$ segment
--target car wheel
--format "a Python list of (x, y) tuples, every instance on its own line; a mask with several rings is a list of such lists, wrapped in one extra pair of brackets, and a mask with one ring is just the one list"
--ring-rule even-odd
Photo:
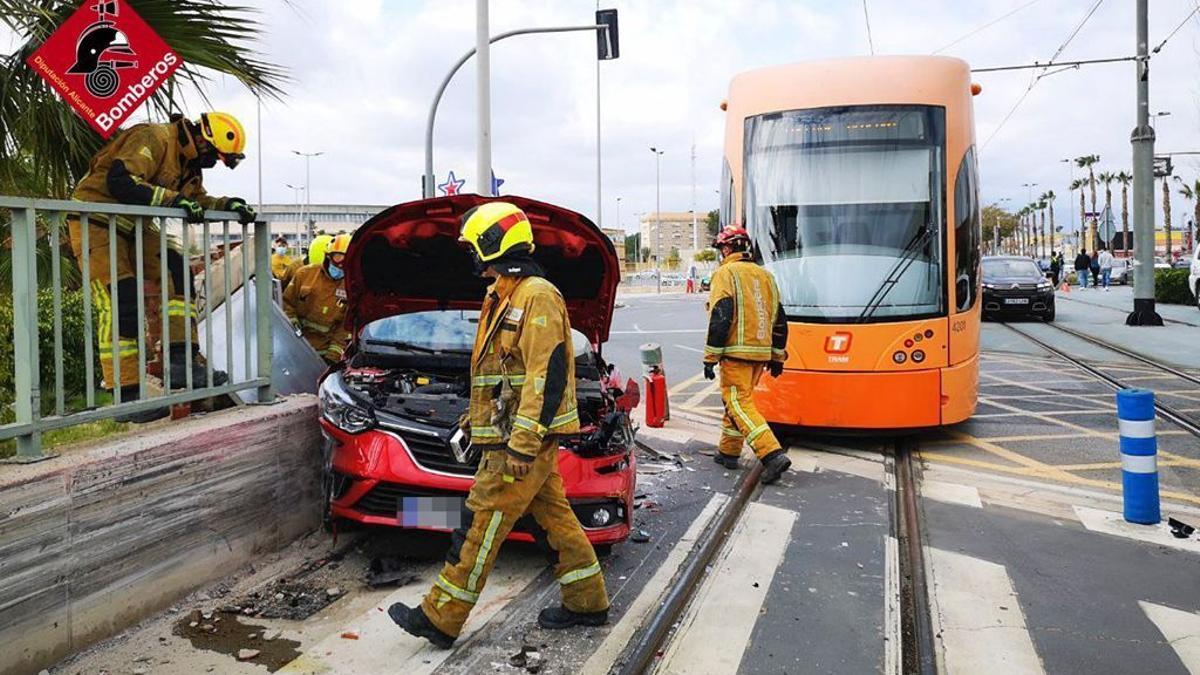
[(1051, 305), (1047, 311), (1042, 315), (1043, 320), (1048, 323), (1055, 321), (1056, 311), (1054, 305)]
[(1194, 295), (1196, 299), (1196, 304), (1198, 309), (1200, 309), (1200, 281), (1197, 281), (1196, 286), (1194, 290)]

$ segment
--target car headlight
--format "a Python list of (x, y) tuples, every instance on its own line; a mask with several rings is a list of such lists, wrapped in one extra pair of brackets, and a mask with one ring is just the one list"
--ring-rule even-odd
[(982, 284), (982, 285), (984, 289), (993, 290), (994, 290), (998, 287), (994, 284), (986, 283)]
[(1053, 288), (1053, 284), (1047, 280), (1043, 280), (1038, 283), (1038, 289), (1045, 290)]
[(321, 384), (318, 393), (319, 410), (322, 417), (340, 430), (353, 434), (360, 433), (373, 427), (375, 423), (374, 416), (370, 409), (362, 406), (347, 389), (340, 372), (331, 373)]

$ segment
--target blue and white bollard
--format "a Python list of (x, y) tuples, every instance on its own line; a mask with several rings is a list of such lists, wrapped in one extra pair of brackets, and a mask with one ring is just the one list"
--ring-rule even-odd
[(1155, 412), (1153, 391), (1139, 389), (1124, 389), (1117, 392), (1117, 408), (1119, 428), (1119, 442), (1122, 464), (1124, 515), (1126, 521), (1139, 524), (1156, 524), (1161, 521), (1157, 461), (1157, 445), (1154, 426)]

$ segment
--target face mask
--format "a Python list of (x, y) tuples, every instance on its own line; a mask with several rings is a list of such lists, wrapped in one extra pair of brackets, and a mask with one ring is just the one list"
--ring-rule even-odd
[(280, 255), (284, 255), (287, 251), (287, 247), (285, 246), (276, 246), (275, 248), (275, 252)]
[(340, 280), (344, 277), (344, 272), (342, 268), (332, 264), (327, 265), (327, 271), (331, 278), (335, 280)]

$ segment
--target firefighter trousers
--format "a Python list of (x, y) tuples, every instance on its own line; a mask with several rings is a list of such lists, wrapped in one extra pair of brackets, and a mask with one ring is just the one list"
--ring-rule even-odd
[(609, 607), (603, 574), (594, 551), (565, 496), (562, 479), (558, 471), (558, 439), (554, 436), (547, 436), (527, 475), (522, 480), (504, 476), (505, 452), (503, 448), (485, 451), (465, 506), (473, 515), (470, 523), (465, 523), (452, 534), (452, 542), (444, 567), (422, 603), (422, 609), (431, 622), (446, 634), (457, 637), (483, 590), (500, 548), (515, 524), (525, 514), (531, 515), (545, 535), (562, 595), (562, 603), (567, 609), (578, 612), (600, 612)]
[(719, 363), (719, 379), (724, 411), (721, 436), (718, 448), (722, 454), (735, 457), (739, 456), (744, 442), (748, 442), (759, 459), (780, 448), (780, 443), (755, 405), (752, 392), (765, 370), (766, 363), (724, 358)]
[[(143, 327), (137, 324), (137, 301), (139, 291), (145, 294), (147, 305), (159, 302), (158, 292), (150, 293), (136, 287), (137, 255), (135, 234), (119, 225), (115, 229), (115, 261), (117, 288), (117, 335), (113, 336), (113, 306), (112, 287), (114, 258), (110, 257), (109, 224), (104, 220), (90, 217), (87, 232), (88, 270), (98, 343), (98, 350), (105, 386), (111, 389), (118, 379), (116, 371), (119, 366), (119, 386), (137, 385), (139, 380), (137, 336), (144, 330), (148, 349), (162, 338), (161, 321), (148, 321)], [(183, 344), (186, 340), (186, 330), (191, 334), (193, 346), (199, 343), (195, 323), (197, 315), (194, 305), (186, 303), (182, 293), (186, 282), (195, 297), (191, 274), (179, 252), (169, 247), (166, 260), (169, 303), (159, 310), (168, 313), (169, 344)], [(161, 284), (162, 270), (161, 244), (158, 233), (147, 228), (143, 231), (142, 246), (143, 280), (156, 285)], [(83, 229), (77, 216), (68, 219), (71, 248), (80, 266), (84, 265), (83, 244)], [(120, 365), (114, 368), (114, 348)]]

